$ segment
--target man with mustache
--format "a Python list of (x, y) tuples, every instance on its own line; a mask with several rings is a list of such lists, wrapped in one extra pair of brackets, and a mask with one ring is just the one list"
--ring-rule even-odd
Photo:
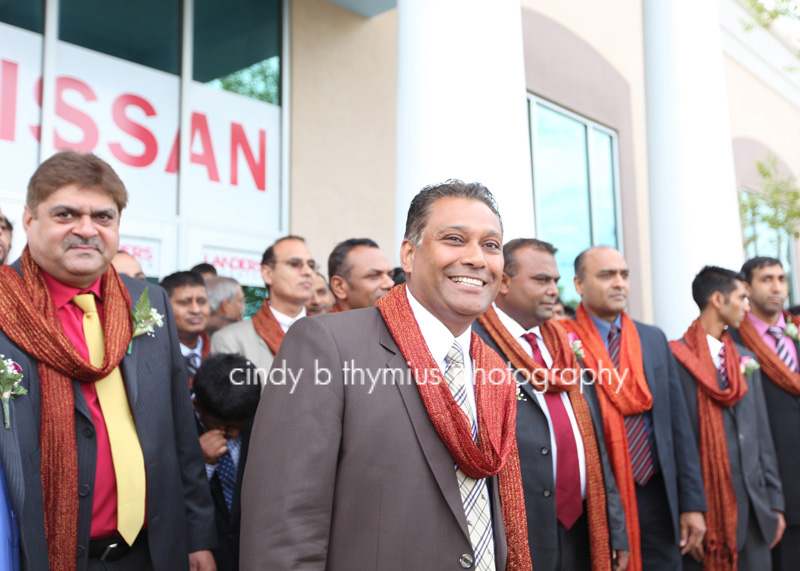
[(294, 384), (267, 383), (254, 422), (242, 492), (241, 569), (372, 570), (386, 571), (463, 569), (530, 571), (531, 565), (515, 434), (516, 388), (503, 360), (471, 332), (471, 323), (489, 307), (498, 290), (503, 267), (502, 226), (494, 198), (482, 184), (451, 181), (423, 189), (411, 202), (400, 257), (409, 281), (381, 298), (373, 308), (329, 314), (299, 321), (288, 333), (272, 368), (296, 375)]
[(8, 261), (12, 244), (13, 227), (8, 219), (3, 214), (0, 208), (0, 265), (6, 264)]
[(706, 504), (696, 442), (690, 428), (686, 404), (677, 374), (677, 365), (663, 332), (654, 327), (635, 322), (625, 313), (629, 289), (629, 269), (623, 256), (614, 248), (599, 246), (584, 251), (575, 260), (575, 287), (582, 300), (576, 312), (576, 321), (564, 320), (560, 322), (580, 337), (585, 357), (582, 362), (595, 376), (609, 454), (624, 508), (631, 552), (629, 570), (681, 570), (681, 555), (699, 547), (705, 532), (704, 515)]
[(385, 255), (379, 248), (378, 244), (369, 238), (352, 238), (338, 244), (329, 256), (328, 267), (330, 286), (336, 301), (334, 311), (344, 311), (374, 306), (376, 301), (393, 287), (392, 269)]
[(777, 571), (795, 570), (800, 559), (800, 479), (797, 475), (800, 471), (800, 448), (796, 439), (800, 431), (800, 388), (798, 330), (799, 320), (783, 309), (788, 297), (788, 280), (781, 261), (770, 257), (757, 257), (746, 261), (741, 270), (748, 286), (750, 310), (736, 331), (731, 332), (732, 337), (756, 355), (764, 378), (763, 387), (772, 435), (776, 450), (785, 499), (785, 520), (787, 526), (782, 539), (772, 550), (773, 569)]
[(192, 386), (194, 378), (204, 359), (210, 352), (210, 342), (205, 330), (210, 315), (209, 302), (204, 280), (199, 274), (191, 271), (181, 271), (167, 276), (159, 283), (168, 294), (175, 319), (181, 352), (185, 361), (190, 386)]
[(312, 295), (309, 301), (306, 305), (307, 315), (312, 316), (330, 312), (334, 306), (335, 302), (333, 295), (325, 278), (320, 272), (316, 272), (313, 280), (312, 291)]
[[(214, 546), (213, 507), (203, 471), (203, 459), (197, 439), (175, 325), (167, 295), (160, 287), (119, 275), (109, 266), (119, 246), (120, 215), (129, 198), (122, 182), (110, 166), (92, 154), (60, 152), (41, 164), (30, 180), (23, 220), (29, 243), (16, 263), (0, 268), (0, 354), (18, 366), (26, 393), (16, 390), (5, 411), (6, 428), (0, 428), (0, 453), (13, 507), (20, 525), (23, 567), (27, 569), (212, 570), (216, 567), (210, 549)], [(140, 302), (156, 312), (142, 310), (131, 315)]]
[(226, 327), (213, 335), (211, 342), (211, 353), (239, 353), (255, 364), (260, 371), (268, 371), (286, 333), (291, 325), (306, 315), (305, 305), (311, 297), (312, 279), (317, 265), (302, 237), (289, 235), (278, 240), (266, 249), (262, 258), (261, 274), (267, 289), (267, 298), (253, 318)]
[(527, 516), (529, 521), (529, 542), (534, 569), (538, 571), (575, 571), (589, 569), (623, 571), (627, 567), (628, 545), (622, 505), (607, 456), (597, 398), (589, 385), (584, 393), (579, 364), (565, 330), (551, 319), (558, 296), (559, 273), (552, 244), (535, 239), (514, 239), (504, 246), (504, 268), (499, 293), (494, 304), (474, 325), (475, 331), (515, 369), (519, 388), (516, 429), (519, 447)]

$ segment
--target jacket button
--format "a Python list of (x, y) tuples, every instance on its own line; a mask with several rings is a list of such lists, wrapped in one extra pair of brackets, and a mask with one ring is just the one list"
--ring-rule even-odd
[(738, 439), (741, 441), (744, 441), (745, 437), (743, 433), (741, 433), (738, 435)]
[(84, 484), (79, 487), (79, 494), (82, 498), (83, 497), (87, 496), (89, 493), (91, 488), (88, 484)]
[(540, 454), (545, 456), (549, 454), (549, 449), (546, 447), (542, 447), (540, 452), (542, 453)]
[(460, 566), (465, 569), (472, 567), (474, 560), (473, 556), (469, 554), (465, 553), (460, 557), (459, 562)]
[(545, 498), (549, 498), (551, 495), (551, 491), (546, 489), (544, 490), (543, 490), (542, 494)]
[(94, 433), (94, 428), (90, 426), (86, 426), (83, 430), (83, 434), (86, 438), (90, 438), (93, 437)]

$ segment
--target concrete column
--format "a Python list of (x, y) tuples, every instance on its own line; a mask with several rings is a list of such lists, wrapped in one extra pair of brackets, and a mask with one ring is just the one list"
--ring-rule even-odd
[(491, 190), (497, 199), (505, 227), (505, 238), (534, 236), (534, 226), (529, 135), (524, 68), (520, 1), (515, 0), (398, 0), (398, 124), (396, 230), (399, 244), (403, 234), (408, 206), (414, 195), (424, 186), (451, 178), (481, 182)]
[(712, 264), (738, 270), (743, 262), (743, 248), (734, 171), (730, 123), (716, 0), (643, 0), (649, 191), (654, 311), (655, 324), (664, 329), (669, 338), (679, 338), (699, 312), (691, 297), (691, 281), (704, 264)]

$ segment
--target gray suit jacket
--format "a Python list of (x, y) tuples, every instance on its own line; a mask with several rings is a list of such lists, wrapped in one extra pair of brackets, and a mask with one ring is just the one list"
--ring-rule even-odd
[(228, 325), (212, 335), (210, 353), (237, 353), (251, 361), (259, 370), (259, 374), (264, 375), (269, 371), (273, 361), (273, 356), (266, 343), (263, 339), (255, 330), (252, 319)]
[[(473, 555), (451, 455), (432, 425), (409, 368), (376, 307), (302, 319), (290, 328), (272, 367), (286, 367), (288, 377), (297, 379), (296, 385), (266, 385), (254, 423), (242, 492), (241, 570), (262, 570), (405, 571), (410, 569), (461, 570), (460, 557)], [(497, 569), (504, 569), (507, 549), (495, 478), (490, 478)]]
[[(170, 304), (165, 291), (150, 283), (148, 294), (152, 307), (164, 316), (164, 328), (156, 328), (155, 337), (144, 335), (133, 340), (132, 353), (123, 358), (121, 368), (144, 456), (147, 481), (147, 520), (150, 555), (156, 569), (170, 571), (188, 568), (188, 553), (215, 547), (213, 509), (187, 388), (188, 384)], [(0, 330), (0, 354), (17, 362), (23, 369), (23, 385), (30, 391), (11, 402), (11, 429), (0, 428), (0, 454), (8, 481), (12, 505), (19, 516), (23, 569), (41, 571), (49, 569), (44, 528), (43, 503), (40, 466), (39, 428), (41, 417), (41, 394), (37, 364)], [(86, 569), (95, 472), (96, 444), (92, 419), (78, 382), (73, 381), (79, 478), (77, 492), (79, 497), (77, 552), (78, 569)], [(122, 276), (134, 305), (148, 283)]]
[[(745, 543), (751, 509), (755, 516), (764, 541), (768, 543), (774, 538), (777, 525), (776, 511), (784, 511), (784, 500), (775, 451), (769, 425), (760, 371), (755, 371), (747, 380), (748, 390), (744, 397), (733, 407), (723, 408), (723, 417), (731, 472), (738, 510), (737, 533), (737, 545), (741, 548)], [(683, 365), (678, 363), (681, 381), (689, 412), (692, 427), (699, 446), (697, 381)], [(736, 345), (740, 355), (754, 357), (746, 348)]]
[[(534, 522), (528, 529), (529, 541), (533, 566), (536, 571), (547, 571), (556, 569), (559, 548), (555, 502), (555, 493), (544, 494), (545, 491), (555, 491), (552, 457), (550, 453), (551, 442), (547, 418), (534, 394), (534, 387), (519, 375), (518, 382), (525, 400), (517, 400), (517, 434), (528, 522)], [(609, 558), (612, 550), (629, 550), (623, 506), (608, 458), (598, 401), (592, 385), (587, 385), (583, 392), (590, 410), (599, 448), (606, 491), (608, 520), (610, 533)], [(508, 363), (507, 358), (485, 329), (476, 321), (472, 329)]]

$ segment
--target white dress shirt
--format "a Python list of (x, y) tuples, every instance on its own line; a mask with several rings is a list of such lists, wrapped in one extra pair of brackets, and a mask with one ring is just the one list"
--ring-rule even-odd
[(196, 347), (193, 349), (190, 348), (181, 343), (179, 344), (181, 352), (184, 357), (187, 357), (194, 353), (202, 362), (202, 356), (203, 340), (202, 335), (199, 335)]
[[(543, 358), (548, 368), (552, 368), (553, 360), (543, 340), (538, 325), (526, 331), (521, 325), (494, 304), (495, 311), (501, 323), (509, 332), (526, 352), (533, 359), (533, 350), (529, 342), (523, 338), (523, 334), (530, 333), (535, 335)], [(582, 499), (586, 498), (586, 466), (584, 446), (571, 403), (566, 391), (559, 394), (566, 409), (575, 438), (579, 462), (580, 480)], [(556, 481), (557, 471), (557, 456), (558, 452), (552, 422), (547, 404), (544, 397), (544, 392), (535, 390), (534, 394), (547, 420), (551, 445), (554, 482)]]
[(306, 309), (307, 308), (303, 307), (300, 313), (295, 317), (291, 317), (282, 313), (277, 310), (271, 305), (269, 305), (270, 310), (280, 325), (285, 335), (289, 331), (290, 326), (300, 319), (306, 316)]
[(720, 351), (724, 345), (723, 342), (708, 334), (707, 335), (707, 340), (709, 349), (715, 368), (719, 370), (720, 360)]
[(446, 357), (454, 341), (458, 343), (462, 351), (464, 362), (465, 382), (470, 390), (466, 390), (473, 412), (477, 414), (474, 391), (474, 383), (473, 364), (470, 355), (471, 327), (458, 337), (454, 336), (446, 326), (415, 299), (407, 287), (406, 289), (407, 295), (414, 317), (418, 324), (428, 349), (444, 375), (447, 368)]

